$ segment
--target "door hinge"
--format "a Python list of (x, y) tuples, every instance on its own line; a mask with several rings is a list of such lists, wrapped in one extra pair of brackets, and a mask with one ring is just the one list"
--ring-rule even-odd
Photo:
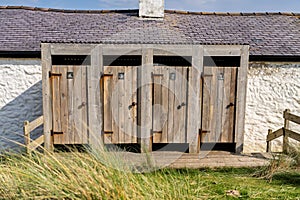
[(209, 130), (205, 130), (199, 129), (199, 134), (206, 134), (211, 132)]
[(53, 136), (54, 135), (63, 134), (63, 132), (59, 132), (51, 130), (51, 135)]
[(62, 74), (60, 73), (54, 73), (50, 71), (49, 72), (49, 78), (53, 77), (54, 76), (62, 76)]

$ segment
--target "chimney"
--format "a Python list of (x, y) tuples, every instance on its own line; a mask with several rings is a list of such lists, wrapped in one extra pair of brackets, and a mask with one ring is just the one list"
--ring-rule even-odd
[(154, 18), (158, 19), (162, 19), (164, 16), (164, 0), (139, 0), (139, 17), (144, 18), (150, 18), (154, 19)]

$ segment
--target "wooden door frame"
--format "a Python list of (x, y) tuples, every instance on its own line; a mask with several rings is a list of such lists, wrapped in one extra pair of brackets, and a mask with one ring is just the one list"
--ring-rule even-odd
[[(103, 111), (102, 104), (103, 94), (100, 87), (100, 82), (103, 71), (103, 55), (142, 55), (142, 64), (141, 69), (138, 75), (140, 84), (150, 83), (154, 55), (183, 56), (192, 56), (192, 66), (189, 75), (188, 98), (187, 125), (187, 137), (189, 145), (190, 153), (194, 153), (199, 152), (200, 143), (199, 142), (199, 130), (201, 126), (201, 114), (200, 110), (201, 100), (200, 96), (201, 92), (199, 83), (203, 72), (203, 61), (204, 56), (241, 56), (241, 62), (238, 71), (237, 94), (237, 100), (235, 130), (236, 152), (242, 152), (243, 148), (245, 108), (247, 80), (247, 75), (249, 56), (249, 45), (163, 45), (141, 44), (76, 44), (54, 43), (41, 43), (42, 67), (43, 102), (44, 124), (45, 149), (49, 151), (53, 151), (53, 141), (51, 136), (52, 120), (51, 91), (49, 75), (49, 71), (51, 71), (52, 62), (51, 55), (91, 55), (91, 67), (89, 68), (87, 76), (88, 80), (88, 105), (90, 144), (97, 148), (103, 146)], [(151, 132), (151, 128), (152, 110), (151, 87), (143, 87), (140, 94), (150, 98), (142, 98), (140, 112), (142, 113), (139, 125), (144, 127), (143, 132), (139, 130), (137, 135), (141, 136), (140, 143), (146, 151), (151, 151), (151, 144), (150, 140)]]

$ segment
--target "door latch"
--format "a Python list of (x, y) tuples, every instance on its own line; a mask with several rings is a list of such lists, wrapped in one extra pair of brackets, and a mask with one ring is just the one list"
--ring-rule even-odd
[(180, 109), (184, 106), (186, 106), (186, 105), (184, 102), (182, 103), (176, 107), (178, 108), (176, 109)]
[(137, 105), (137, 103), (136, 102), (132, 102), (132, 104), (128, 106), (128, 109), (132, 109), (133, 107)]

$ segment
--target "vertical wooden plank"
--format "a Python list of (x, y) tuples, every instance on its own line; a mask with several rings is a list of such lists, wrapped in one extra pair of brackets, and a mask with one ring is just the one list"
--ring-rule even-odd
[(111, 67), (112, 73), (113, 71), (113, 76), (112, 93), (111, 99), (112, 99), (112, 121), (112, 132), (113, 130), (112, 138), (112, 142), (113, 144), (117, 144), (120, 142), (119, 133), (119, 96), (118, 77), (118, 67)]
[(153, 123), (152, 127), (153, 131), (153, 143), (160, 143), (161, 138), (161, 134), (159, 133), (161, 130), (161, 118), (160, 120), (161, 114), (161, 87), (160, 83), (161, 81), (161, 77), (156, 75), (161, 73), (160, 70), (160, 66), (154, 66), (153, 69), (154, 76), (152, 77), (153, 81)]
[(212, 76), (211, 68), (207, 67), (204, 67), (204, 71), (202, 79), (203, 80), (202, 89), (202, 102), (203, 102), (201, 107), (202, 111), (202, 115), (201, 134), (201, 141), (204, 142), (209, 142), (209, 138), (212, 133), (211, 132), (210, 120), (211, 100), (211, 88)]
[(223, 91), (223, 97), (222, 116), (222, 123), (221, 121), (222, 126), (221, 133), (222, 133), (219, 141), (222, 142), (233, 142), (229, 140), (229, 135), (231, 135), (231, 133), (229, 131), (229, 124), (231, 116), (230, 115), (231, 106), (230, 105), (230, 94), (231, 78), (231, 74), (232, 68), (230, 67), (223, 67), (224, 72)]
[[(283, 140), (283, 153), (288, 153), (289, 147), (289, 140), (285, 130), (288, 130), (289, 128), (289, 120), (288, 120), (284, 118), (284, 125)], [(283, 118), (284, 117), (291, 112), (290, 111), (289, 109), (286, 109), (283, 114)]]
[[(187, 108), (187, 96), (188, 92), (187, 87), (188, 86), (187, 73), (188, 67), (184, 67), (183, 69), (182, 67), (182, 76), (181, 93), (182, 103), (186, 104), (185, 105), (181, 107), (181, 122), (179, 127), (180, 135), (180, 140), (179, 138), (180, 143), (185, 143), (187, 142), (186, 131), (186, 124), (187, 118), (186, 120)], [(197, 105), (200, 106), (200, 105), (201, 104)], [(198, 119), (201, 120), (201, 119), (202, 118)], [(200, 126), (200, 123), (199, 124)]]
[(237, 83), (236, 79), (237, 75), (237, 67), (233, 67), (231, 71), (231, 75), (230, 92), (230, 104), (229, 113), (230, 119), (229, 117), (228, 134), (228, 141), (233, 142), (234, 142), (234, 131), (235, 115), (236, 97), (236, 89)]
[[(72, 144), (74, 141), (74, 125), (75, 127), (74, 120), (74, 108), (73, 110), (74, 104), (74, 97), (73, 99), (74, 93), (74, 79), (67, 79), (68, 97), (67, 95), (68, 103), (68, 134), (64, 136), (65, 144)], [(73, 66), (68, 66), (67, 69), (68, 69), (68, 73), (72, 73), (73, 71)]]
[(135, 102), (136, 104), (132, 110), (131, 113), (132, 120), (132, 124), (131, 143), (137, 143), (137, 136), (138, 138), (137, 131), (137, 110), (138, 102), (137, 95), (138, 91), (137, 70), (137, 66), (133, 66), (135, 67), (132, 67), (132, 94), (131, 99), (132, 97), (132, 102)]
[(210, 93), (211, 93), (210, 100), (210, 117), (209, 121), (210, 125), (210, 137), (209, 142), (216, 142), (217, 134), (216, 126), (217, 120), (216, 118), (218, 105), (217, 90), (218, 86), (217, 75), (217, 67), (210, 67), (211, 69), (212, 75)]
[[(266, 152), (268, 152), (268, 153), (272, 151), (272, 141), (267, 141), (267, 147)], [(272, 134), (272, 130), (270, 129), (268, 129), (268, 135), (271, 134)]]
[[(53, 112), (52, 110), (53, 116), (53, 132), (62, 132), (61, 125), (61, 96), (60, 85), (62, 77), (63, 76), (53, 76), (51, 77), (52, 83), (52, 101), (53, 107), (52, 105)], [(53, 136), (54, 144), (56, 143), (60, 144), (62, 135), (60, 134), (58, 134)], [(60, 74), (60, 66), (52, 66), (52, 73), (59, 74)]]
[(125, 101), (124, 110), (124, 143), (131, 143), (132, 131), (132, 121), (133, 123), (132, 116), (132, 110), (135, 109), (132, 103), (133, 103), (131, 96), (132, 94), (132, 79), (133, 81), (132, 73), (133, 67), (131, 66), (127, 66), (123, 69), (125, 69), (124, 90), (124, 103)]
[(169, 85), (168, 90), (169, 88), (168, 97), (168, 103), (169, 101), (168, 108), (168, 129), (167, 133), (168, 143), (174, 143), (174, 133), (175, 135), (174, 128), (174, 116), (175, 98), (175, 85), (176, 79), (174, 80), (170, 79), (171, 73), (176, 75), (176, 70), (172, 67), (168, 67), (169, 71), (168, 77), (169, 79)]
[(242, 48), (241, 55), (241, 63), (238, 71), (237, 84), (237, 88), (236, 113), (235, 134), (236, 149), (236, 153), (240, 153), (243, 151), (244, 135), (245, 112), (246, 101), (247, 81), (248, 64), (249, 58), (249, 46), (245, 44)]
[(169, 122), (168, 113), (169, 97), (168, 95), (169, 91), (168, 86), (169, 88), (169, 77), (168, 68), (164, 66), (160, 66), (160, 70), (162, 75), (163, 75), (161, 78), (161, 84), (162, 86), (161, 90), (162, 96), (161, 94), (162, 101), (161, 99), (162, 109), (161, 119), (162, 125), (162, 130), (161, 143), (167, 143), (168, 139), (168, 120)]
[(222, 131), (222, 125), (223, 107), (223, 103), (224, 85), (224, 69), (223, 67), (219, 67), (215, 70), (217, 70), (217, 90), (217, 95), (216, 104), (217, 102), (216, 109), (215, 119), (216, 121), (216, 136), (215, 140), (216, 142), (220, 142), (221, 141)]
[(51, 86), (50, 82), (49, 73), (51, 70), (52, 61), (51, 58), (51, 45), (47, 43), (42, 43), (41, 46), (42, 56), (41, 54), (42, 60), (42, 80), (43, 100), (43, 113), (44, 117), (43, 121), (44, 125), (44, 129), (43, 131), (45, 140), (44, 145), (45, 149), (50, 152), (53, 151), (53, 141), (51, 136), (52, 122), (52, 112), (51, 97), (52, 99), (51, 92)]
[[(125, 104), (126, 104), (125, 100), (124, 96), (125, 97), (125, 76), (124, 78), (124, 79), (119, 79), (118, 82), (118, 93), (119, 99), (118, 97), (119, 113), (118, 111), (119, 115), (118, 125), (119, 127), (119, 143), (125, 143), (125, 134), (124, 130), (125, 126)], [(123, 73), (126, 77), (125, 72), (125, 66), (121, 66), (119, 67), (118, 68), (118, 72), (116, 73)], [(128, 107), (127, 108), (128, 110)]]
[(80, 144), (82, 143), (82, 111), (81, 107), (82, 103), (82, 77), (81, 79), (82, 71), (82, 66), (73, 66), (74, 79), (72, 80), (74, 81), (73, 96), (74, 101), (73, 102), (73, 108), (74, 132), (74, 141), (72, 142), (69, 143)]
[(193, 46), (193, 50), (192, 63), (191, 72), (189, 75), (188, 101), (187, 114), (187, 131), (189, 147), (189, 151), (190, 153), (194, 153), (199, 152), (199, 125), (198, 120), (200, 116), (201, 119), (201, 114), (198, 103), (199, 103), (200, 89), (200, 76), (203, 71), (203, 47), (199, 45), (195, 45)]
[(87, 70), (88, 66), (82, 66), (81, 73), (81, 99), (81, 106), (80, 104), (82, 115), (82, 121), (81, 125), (82, 129), (81, 130), (82, 140), (82, 144), (87, 144), (88, 142), (88, 133), (87, 128), (88, 130), (87, 119)]
[(176, 143), (181, 143), (181, 139), (180, 141), (181, 136), (181, 132), (180, 128), (181, 126), (184, 122), (183, 112), (182, 112), (185, 106), (181, 105), (186, 103), (183, 97), (182, 87), (184, 84), (184, 80), (182, 76), (183, 72), (183, 67), (174, 67), (174, 70), (176, 74), (176, 77), (174, 89), (174, 104), (173, 108), (174, 112), (173, 117), (174, 117), (173, 124), (173, 142)]
[[(113, 78), (113, 74), (111, 67), (107, 66), (104, 66), (104, 73), (105, 75), (103, 77), (103, 106), (104, 114), (103, 118), (104, 122), (104, 143), (106, 144), (110, 144), (112, 141), (112, 106), (111, 101)], [(107, 75), (112, 75), (112, 76), (105, 76)]]
[(102, 49), (102, 45), (98, 44), (91, 52), (91, 65), (88, 69), (87, 73), (88, 81), (87, 79), (88, 91), (88, 114), (89, 138), (89, 142), (93, 148), (102, 149), (103, 145), (103, 111), (102, 107), (103, 97), (103, 88), (100, 84), (100, 78), (103, 71), (103, 62)]
[[(61, 129), (63, 133), (62, 135), (55, 135), (59, 137), (59, 142), (57, 141), (55, 142), (54, 140), (54, 143), (59, 144), (64, 144), (65, 140), (65, 136), (68, 135), (68, 95), (67, 76), (67, 67), (65, 66), (60, 66), (60, 72), (62, 75), (60, 81), (60, 89), (61, 107)], [(55, 141), (55, 136), (54, 139)]]
[(153, 49), (147, 48), (143, 48), (142, 51), (142, 66), (139, 71), (140, 84), (139, 85), (141, 98), (139, 99), (140, 101), (140, 116), (139, 114), (140, 120), (139, 135), (141, 147), (141, 152), (150, 151), (152, 150), (152, 145), (150, 139), (151, 134), (152, 130), (152, 80), (151, 75), (153, 67)]

